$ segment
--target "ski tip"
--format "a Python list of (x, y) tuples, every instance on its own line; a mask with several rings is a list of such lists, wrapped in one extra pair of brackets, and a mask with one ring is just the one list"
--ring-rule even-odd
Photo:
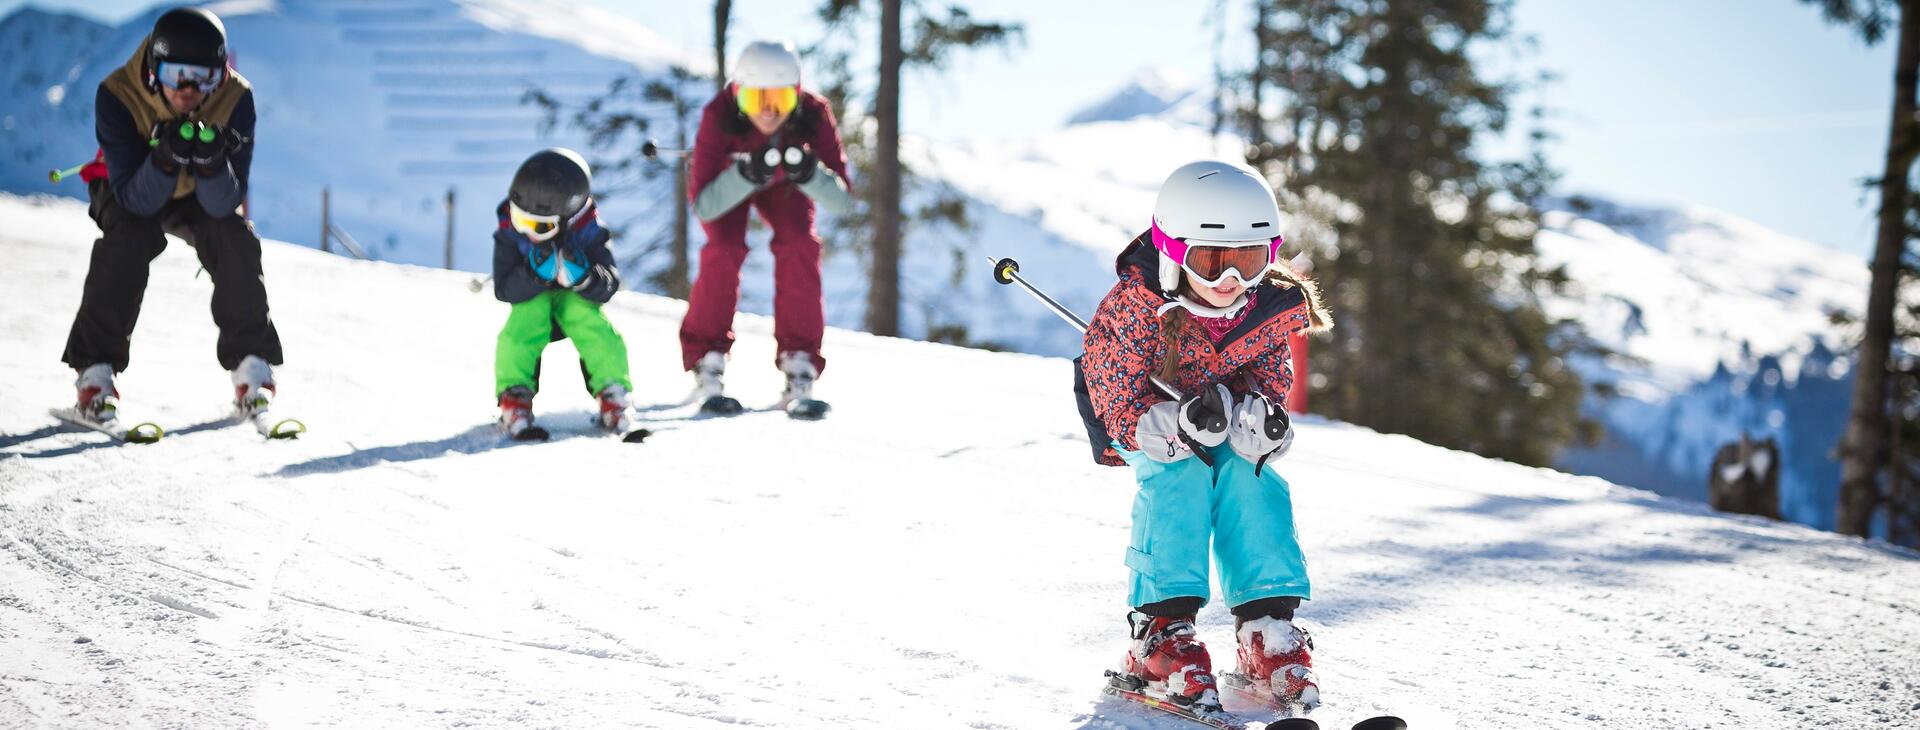
[(824, 401), (812, 400), (805, 400), (789, 403), (786, 409), (789, 417), (798, 420), (821, 420), (831, 411), (831, 406)]
[(644, 428), (636, 428), (626, 433), (621, 440), (626, 443), (643, 443), (645, 439), (651, 436), (653, 432)]
[(297, 439), (300, 435), (306, 432), (307, 428), (304, 423), (296, 419), (289, 418), (274, 423), (263, 433), (267, 438), (277, 440)]
[(1285, 718), (1267, 724), (1264, 730), (1318, 730), (1319, 726), (1316, 721), (1305, 718)]
[(700, 412), (705, 414), (730, 416), (744, 413), (744, 406), (737, 400), (729, 396), (717, 395), (706, 399), (700, 406)]
[(525, 442), (530, 441), (537, 441), (542, 442), (547, 441), (550, 437), (549, 432), (542, 427), (536, 426), (529, 426), (516, 433), (511, 435), (512, 440)]
[(164, 430), (156, 424), (150, 423), (141, 423), (132, 426), (125, 432), (124, 440), (130, 443), (141, 444), (148, 444), (160, 441), (165, 435)]
[(1378, 716), (1361, 721), (1353, 726), (1351, 730), (1407, 730), (1408, 724), (1403, 719), (1393, 716)]

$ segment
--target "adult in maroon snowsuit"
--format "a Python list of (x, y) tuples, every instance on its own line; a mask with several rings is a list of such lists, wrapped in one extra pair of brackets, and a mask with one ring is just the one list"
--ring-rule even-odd
[[(777, 366), (784, 368), (789, 353), (804, 355), (817, 373), (826, 365), (820, 351), (824, 322), (820, 266), (821, 242), (814, 225), (816, 203), (838, 213), (849, 205), (846, 162), (833, 114), (824, 98), (799, 87), (797, 59), (786, 44), (760, 42), (750, 45), (737, 66), (733, 82), (706, 105), (691, 156), (690, 196), (707, 237), (680, 332), (684, 367), (691, 372), (708, 353), (728, 354), (735, 339), (731, 327), (740, 295), (739, 271), (748, 253), (746, 235), (751, 207), (772, 230), (775, 286), (774, 307)], [(753, 61), (768, 55), (775, 57), (776, 73), (765, 78), (766, 66)]]

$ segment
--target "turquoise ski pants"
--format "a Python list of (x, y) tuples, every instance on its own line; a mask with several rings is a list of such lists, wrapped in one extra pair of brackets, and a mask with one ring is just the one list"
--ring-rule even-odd
[(1132, 509), (1132, 536), (1125, 562), (1132, 574), (1128, 605), (1139, 606), (1179, 597), (1209, 598), (1208, 559), (1210, 541), (1229, 608), (1262, 598), (1290, 596), (1311, 599), (1306, 561), (1296, 534), (1289, 485), (1270, 464), (1256, 478), (1253, 465), (1225, 444), (1209, 450), (1215, 465), (1209, 466), (1196, 457), (1164, 464), (1115, 446), (1134, 471), (1140, 485)]

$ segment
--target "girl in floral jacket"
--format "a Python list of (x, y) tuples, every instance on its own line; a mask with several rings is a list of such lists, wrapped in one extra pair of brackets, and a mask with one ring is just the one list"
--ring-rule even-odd
[(1120, 280), (1099, 306), (1087, 330), (1081, 368), (1081, 409), (1102, 463), (1131, 466), (1138, 481), (1129, 551), (1132, 642), (1116, 684), (1206, 713), (1220, 709), (1210, 657), (1194, 633), (1194, 616), (1209, 598), (1208, 559), (1211, 542), (1227, 604), (1235, 618), (1239, 670), (1223, 677), (1228, 688), (1275, 708), (1312, 709), (1319, 701), (1307, 634), (1291, 623), (1294, 609), (1312, 594), (1304, 557), (1295, 531), (1289, 484), (1271, 466), (1290, 446), (1293, 431), (1281, 405), (1294, 384), (1288, 335), (1331, 327), (1314, 286), (1278, 262), (1280, 219), (1272, 190), (1257, 173), (1234, 163), (1206, 160), (1183, 166), (1170, 175), (1159, 192), (1152, 228), (1130, 244), (1116, 262)]

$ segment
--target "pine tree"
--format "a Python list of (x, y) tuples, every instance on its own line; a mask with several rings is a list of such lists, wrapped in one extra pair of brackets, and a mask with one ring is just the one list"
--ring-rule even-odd
[[(1903, 471), (1907, 466), (1893, 463), (1888, 453), (1890, 357), (1896, 329), (1895, 308), (1907, 242), (1914, 237), (1915, 230), (1906, 218), (1911, 210), (1910, 177), (1916, 157), (1920, 155), (1920, 123), (1916, 123), (1916, 86), (1920, 84), (1920, 0), (1801, 0), (1821, 7), (1829, 21), (1853, 27), (1867, 43), (1878, 43), (1898, 15), (1897, 52), (1894, 73), (1894, 101), (1882, 174), (1878, 181), (1880, 204), (1876, 245), (1871, 264), (1871, 280), (1847, 430), (1841, 442), (1842, 472), (1835, 528), (1840, 533), (1863, 536), (1871, 534), (1874, 513), (1887, 502), (1879, 486), (1889, 465)], [(1892, 485), (1897, 488), (1902, 484), (1896, 477)]]
[[(875, 131), (870, 141), (863, 132), (853, 139), (844, 138), (852, 158), (864, 157), (872, 164), (856, 172), (865, 174), (863, 190), (866, 205), (858, 221), (865, 226), (864, 242), (871, 262), (866, 328), (877, 335), (899, 335), (901, 296), (899, 270), (908, 218), (902, 202), (911, 176), (899, 159), (899, 137), (903, 122), (899, 106), (903, 71), (913, 68), (939, 71), (957, 50), (1016, 44), (1024, 35), (1022, 24), (975, 20), (966, 8), (947, 5), (945, 17), (929, 14), (920, 3), (909, 0), (878, 0), (879, 70), (869, 113), (861, 115), (875, 120)], [(853, 22), (863, 17), (864, 0), (825, 0), (817, 14), (827, 23), (829, 39), (851, 35)], [(849, 53), (843, 46), (819, 51), (838, 63), (839, 81), (830, 85), (844, 105), (853, 95), (851, 76), (844, 70)], [(964, 222), (964, 210), (955, 196), (946, 196), (918, 212), (924, 218)], [(856, 143), (871, 146), (864, 150), (854, 149)], [(904, 33), (910, 23), (912, 34)]]
[[(1316, 261), (1337, 325), (1330, 344), (1312, 348), (1316, 410), (1388, 432), (1538, 466), (1550, 463), (1562, 445), (1593, 436), (1596, 427), (1579, 415), (1585, 388), (1567, 359), (1594, 347), (1576, 323), (1549, 317), (1541, 308), (1541, 297), (1567, 284), (1563, 270), (1546, 268), (1535, 257), (1541, 213), (1533, 206), (1553, 180), (1543, 155), (1504, 164), (1476, 158), (1476, 134), (1503, 132), (1516, 84), (1483, 80), (1471, 51), (1483, 45), (1509, 42), (1510, 3), (1504, 0), (1257, 0), (1255, 38), (1261, 55), (1248, 79), (1255, 99), (1268, 86), (1283, 93), (1281, 116), (1270, 125), (1274, 142), (1250, 148), (1249, 158), (1275, 181), (1283, 207), (1295, 218), (1290, 238), (1300, 241)], [(1268, 139), (1269, 124), (1249, 107), (1239, 116), (1261, 126), (1249, 138)]]

